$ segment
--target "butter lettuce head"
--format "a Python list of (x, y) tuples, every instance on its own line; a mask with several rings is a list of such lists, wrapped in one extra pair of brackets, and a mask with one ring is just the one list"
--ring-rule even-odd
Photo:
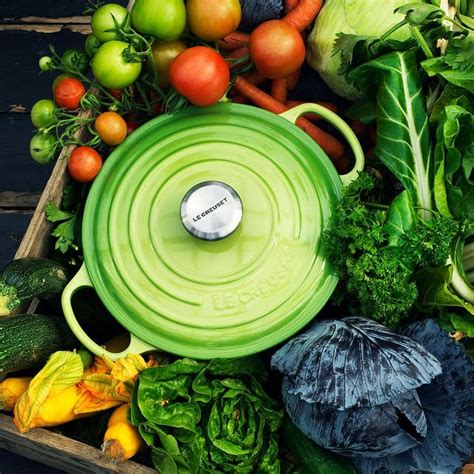
[[(335, 93), (350, 100), (356, 100), (360, 95), (354, 86), (348, 84), (344, 78), (338, 72), (340, 65), (340, 53), (335, 56), (332, 55), (334, 42), (338, 33), (342, 33), (376, 37), (380, 36), (405, 17), (400, 14), (395, 14), (394, 10), (400, 6), (411, 2), (406, 0), (327, 0), (317, 18), (313, 29), (308, 39), (308, 62), (313, 69), (317, 70), (323, 79)], [(389, 38), (402, 41), (406, 39), (410, 31), (404, 26)]]

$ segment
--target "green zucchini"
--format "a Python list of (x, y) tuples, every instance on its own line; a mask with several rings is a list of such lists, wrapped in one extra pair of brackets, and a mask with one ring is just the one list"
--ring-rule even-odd
[(0, 316), (5, 316), (10, 314), (16, 307), (29, 302), (36, 297), (43, 299), (48, 299), (62, 292), (67, 283), (66, 268), (62, 265), (50, 260), (38, 258), (24, 258), (14, 260), (7, 265), (0, 274)]
[(357, 470), (345, 458), (319, 446), (307, 437), (286, 417), (281, 429), (281, 433), (284, 441), (287, 447), (297, 462), (298, 466), (303, 474), (355, 474)]
[(10, 373), (29, 368), (46, 361), (51, 354), (59, 350), (69, 350), (80, 346), (64, 319), (60, 317), (35, 314), (27, 314), (0, 318), (0, 380)]

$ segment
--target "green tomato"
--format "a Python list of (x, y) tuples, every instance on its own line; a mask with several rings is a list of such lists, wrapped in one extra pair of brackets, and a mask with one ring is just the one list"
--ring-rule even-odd
[(41, 99), (34, 104), (30, 114), (33, 125), (38, 128), (42, 128), (51, 125), (55, 122), (56, 118), (56, 109), (55, 105), (53, 101), (49, 99)]
[(87, 73), (89, 69), (89, 63), (90, 59), (86, 52), (82, 50), (76, 49), (68, 49), (63, 55), (61, 59), (61, 63), (65, 70), (73, 73), (77, 71), (83, 74)]
[(186, 23), (186, 9), (183, 0), (136, 0), (131, 13), (132, 26), (139, 32), (144, 34), (151, 35), (159, 39), (166, 41), (174, 40), (180, 37), (184, 30)]
[(45, 164), (51, 162), (54, 158), (55, 152), (56, 138), (52, 134), (48, 133), (34, 135), (30, 142), (30, 153), (32, 158), (37, 162), (41, 164)]
[(110, 89), (122, 89), (133, 84), (140, 74), (142, 66), (141, 62), (127, 62), (124, 56), (124, 52), (128, 47), (132, 53), (136, 51), (128, 43), (114, 40), (103, 44), (99, 49), (92, 60), (92, 70), (98, 82), (103, 86)]
[(89, 34), (86, 39), (85, 44), (85, 49), (87, 53), (91, 58), (94, 56), (101, 45), (101, 43), (94, 34)]
[(102, 6), (93, 14), (91, 22), (92, 31), (96, 38), (102, 43), (117, 39), (116, 33), (112, 31), (107, 31), (115, 28), (116, 26), (114, 20), (126, 30), (129, 28), (129, 18), (127, 9), (117, 4), (110, 3)]
[(40, 70), (44, 72), (52, 70), (54, 66), (53, 65), (53, 61), (51, 57), (49, 56), (44, 56), (40, 58), (39, 63)]

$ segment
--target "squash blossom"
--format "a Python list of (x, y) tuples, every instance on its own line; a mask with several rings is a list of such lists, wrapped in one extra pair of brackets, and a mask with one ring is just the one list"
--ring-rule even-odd
[(32, 379), (27, 390), (22, 393), (17, 402), (14, 409), (14, 422), (20, 432), (24, 433), (35, 427), (47, 427), (60, 425), (81, 417), (87, 416), (131, 401), (131, 395), (139, 373), (146, 368), (157, 364), (154, 358), (147, 363), (140, 355), (129, 354), (124, 358), (114, 363), (108, 360), (97, 360), (92, 367), (85, 370), (80, 355), (74, 352), (60, 351), (51, 355), (43, 369)]

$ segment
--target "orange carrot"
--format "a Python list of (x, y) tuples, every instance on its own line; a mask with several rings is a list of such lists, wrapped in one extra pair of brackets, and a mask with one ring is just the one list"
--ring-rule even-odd
[(284, 78), (282, 79), (276, 79), (272, 80), (271, 89), (271, 93), (272, 97), (279, 101), (279, 102), (286, 103), (287, 93), (288, 78)]
[[(324, 107), (337, 114), (338, 110), (338, 109), (337, 105), (333, 103), (317, 101), (318, 102), (311, 102)], [(285, 104), (291, 108), (295, 107), (304, 103), (309, 103), (306, 101), (292, 100), (288, 100)], [(304, 114), (304, 117), (310, 120), (317, 120), (315, 121), (321, 120), (321, 117), (315, 113), (306, 113), (308, 114)]]
[[(248, 98), (256, 105), (268, 111), (278, 114), (280, 114), (290, 109), (288, 106), (276, 100), (268, 94), (264, 92), (241, 76), (237, 76), (234, 85), (235, 89), (241, 94)], [(341, 142), (327, 133), (320, 129), (305, 118), (301, 117), (296, 120), (296, 125), (308, 133), (324, 150), (335, 161), (340, 159), (344, 154), (344, 147)]]
[(219, 48), (225, 51), (233, 51), (247, 45), (249, 41), (249, 34), (243, 32), (235, 31), (222, 39), (218, 41)]
[(234, 103), (247, 104), (249, 103), (249, 99), (241, 94), (235, 95), (237, 96), (232, 97), (232, 102)]
[(226, 55), (226, 58), (237, 59), (244, 57), (248, 55), (249, 55), (249, 50), (247, 46), (242, 46), (237, 49), (233, 50), (233, 51)]
[(368, 127), (361, 122), (355, 120), (351, 122), (351, 128), (354, 132), (358, 138), (365, 138), (365, 137), (368, 133)]
[(289, 76), (288, 77), (288, 90), (292, 90), (291, 91), (295, 89), (299, 81), (301, 73), (301, 68), (299, 68), (299, 69)]
[(288, 13), (283, 17), (283, 21), (284, 21), (296, 27), (300, 31), (302, 31), (312, 24), (317, 15), (321, 9), (324, 0), (301, 0), (295, 8)]
[(284, 0), (284, 13), (286, 14), (293, 10), (298, 4), (300, 0)]
[[(233, 69), (237, 66), (241, 65), (246, 64), (250, 61), (250, 57), (249, 48), (246, 46), (242, 46), (226, 55), (226, 59), (231, 59), (230, 64), (230, 68)], [(247, 57), (247, 60), (244, 59)]]
[[(267, 79), (256, 71), (253, 71), (244, 76), (247, 81), (257, 86), (261, 85), (267, 81)], [(235, 88), (236, 87), (233, 87), (230, 94), (233, 95), (238, 94), (238, 93)]]

